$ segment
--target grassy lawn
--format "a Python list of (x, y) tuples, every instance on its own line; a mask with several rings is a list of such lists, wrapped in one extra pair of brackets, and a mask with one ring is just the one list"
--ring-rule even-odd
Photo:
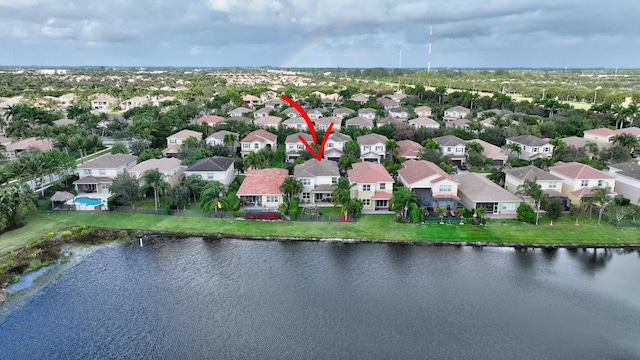
[[(0, 235), (0, 256), (42, 237), (45, 233), (76, 225), (83, 225), (107, 228), (137, 229), (204, 234), (209, 233), (220, 233), (259, 236), (288, 236), (308, 238), (351, 238), (381, 240), (407, 240), (428, 241), (432, 240), (572, 244), (576, 243), (621, 244), (639, 244), (640, 228), (616, 227), (604, 222), (598, 226), (595, 220), (581, 219), (580, 226), (575, 226), (575, 219), (568, 216), (563, 217), (551, 226), (546, 218), (541, 218), (539, 226), (521, 223), (514, 220), (501, 220), (489, 221), (488, 226), (479, 226), (450, 224), (444, 225), (431, 224), (425, 225), (395, 223), (393, 215), (363, 215), (357, 223), (321, 222), (270, 222), (204, 218), (200, 217), (166, 216), (109, 212), (47, 212), (41, 209), (24, 227)], [(339, 208), (326, 207), (320, 210), (324, 213), (339, 214)]]

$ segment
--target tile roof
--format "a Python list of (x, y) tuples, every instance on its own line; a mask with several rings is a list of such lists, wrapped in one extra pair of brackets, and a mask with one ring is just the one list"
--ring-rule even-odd
[(251, 118), (243, 116), (229, 116), (231, 117), (227, 118), (227, 121), (237, 121), (242, 122), (247, 124), (251, 124), (253, 120)]
[(337, 108), (333, 110), (333, 113), (334, 115), (339, 114), (353, 114), (355, 111), (351, 109), (343, 107), (339, 108)]
[(471, 110), (465, 107), (461, 106), (455, 106), (445, 110), (445, 112), (451, 112), (455, 111), (460, 112), (467, 112), (467, 113), (471, 111)]
[(372, 197), (370, 198), (375, 199), (390, 199), (393, 197), (392, 193), (381, 191), (375, 191)]
[(508, 155), (507, 151), (501, 148), (490, 143), (484, 141), (480, 139), (468, 140), (467, 143), (472, 142), (476, 142), (480, 144), (483, 148), (482, 155), (487, 158), (497, 159), (501, 159), (505, 161), (508, 159)]
[(359, 115), (366, 114), (376, 114), (376, 110), (371, 108), (361, 108), (363, 109), (359, 109), (358, 112)]
[(359, 116), (349, 119), (348, 118), (345, 122), (345, 126), (367, 126), (372, 127), (374, 122), (370, 119), (364, 118)]
[(127, 154), (107, 154), (91, 160), (86, 163), (77, 166), (77, 169), (94, 169), (98, 168), (103, 169), (116, 169), (131, 162), (136, 160), (138, 156)]
[(194, 137), (198, 140), (202, 139), (202, 137), (203, 133), (191, 130), (186, 129), (181, 131), (180, 131), (169, 136), (166, 138), (186, 139), (190, 137)]
[(570, 162), (568, 163), (561, 163), (554, 166), (550, 167), (550, 171), (556, 172), (566, 176), (570, 178), (579, 180), (586, 179), (614, 179), (614, 177), (606, 173), (587, 165), (575, 162)]
[(294, 124), (305, 124), (306, 126), (306, 121), (304, 118), (300, 117), (293, 117), (295, 118), (290, 118), (283, 121), (282, 122), (283, 125)]
[(458, 193), (463, 195), (474, 202), (514, 202), (521, 203), (523, 200), (496, 184), (483, 175), (476, 173), (463, 173), (452, 176), (459, 184), (458, 189)]
[(333, 133), (329, 136), (328, 140), (330, 140), (336, 142), (344, 142), (352, 140), (352, 138), (348, 135), (341, 133)]
[(187, 168), (186, 171), (219, 171), (226, 172), (234, 163), (234, 159), (229, 158), (220, 156), (211, 157), (199, 160)]
[(640, 165), (636, 163), (621, 163), (615, 164), (610, 166), (610, 168), (615, 169), (620, 169), (615, 173), (621, 175), (636, 179), (636, 180), (640, 180)]
[(7, 151), (15, 151), (26, 150), (30, 148), (36, 148), (42, 151), (49, 151), (53, 149), (52, 140), (48, 138), (39, 139), (34, 137), (14, 142), (10, 144), (5, 147)]
[(608, 136), (615, 135), (615, 130), (614, 130), (607, 128), (596, 128), (598, 129), (594, 129), (586, 130), (582, 133), (587, 134), (599, 135)]
[(343, 120), (339, 118), (334, 116), (329, 116), (331, 117), (323, 117), (315, 120), (313, 121), (317, 124), (326, 124), (333, 123), (338, 124), (333, 126), (341, 125), (342, 121)]
[(234, 135), (238, 140), (239, 138), (239, 134), (237, 133), (225, 130), (221, 130), (207, 137), (207, 140), (211, 139), (224, 140), (224, 137), (227, 135)]
[(277, 139), (277, 135), (271, 133), (267, 131), (262, 129), (259, 129), (249, 133), (246, 137), (241, 140), (243, 142), (251, 142), (256, 141), (263, 142), (268, 141), (275, 142)]
[(398, 147), (397, 151), (400, 156), (405, 157), (417, 157), (424, 148), (422, 145), (414, 141), (406, 139), (408, 140), (401, 140), (396, 142)]
[(379, 143), (385, 144), (388, 139), (388, 138), (382, 135), (373, 133), (371, 134), (364, 135), (357, 137), (357, 141), (359, 145), (373, 145)]
[(103, 177), (87, 176), (79, 179), (73, 182), (74, 185), (95, 184), (112, 183), (113, 179), (109, 177)]
[(619, 129), (614, 131), (615, 135), (626, 133), (632, 134), (640, 137), (640, 128), (636, 127), (628, 127), (630, 128), (625, 128)]
[(167, 172), (179, 166), (181, 162), (179, 158), (162, 158), (160, 159), (150, 159), (142, 162), (138, 164), (132, 168), (127, 171), (131, 173), (134, 172), (138, 172), (142, 173), (150, 169), (157, 169), (161, 172)]
[(442, 146), (451, 146), (462, 145), (466, 145), (465, 141), (455, 136), (451, 135), (447, 135), (439, 137), (432, 139), (437, 142)]
[(336, 162), (329, 160), (318, 161), (318, 160), (314, 158), (304, 162), (303, 164), (299, 164), (294, 167), (294, 177), (298, 178), (305, 177), (328, 176), (335, 177), (339, 177), (340, 173)]
[(274, 116), (264, 116), (266, 117), (261, 117), (257, 118), (254, 120), (254, 124), (265, 125), (273, 125), (277, 126), (278, 125), (282, 122), (282, 118)]
[(289, 175), (287, 169), (273, 168), (267, 169), (259, 169), (249, 170), (237, 193), (238, 196), (265, 195), (281, 195), (283, 194), (280, 187), (284, 181)]
[(313, 139), (311, 135), (307, 133), (297, 132), (299, 133), (292, 134), (288, 136), (285, 140), (285, 143), (289, 144), (290, 143), (301, 143), (299, 136), (302, 136), (310, 145), (313, 141)]
[(417, 117), (419, 118), (412, 119), (408, 121), (409, 124), (414, 125), (423, 125), (440, 126), (440, 124), (436, 121), (430, 118), (426, 117)]
[[(438, 176), (431, 181), (434, 183), (446, 179), (455, 181), (453, 178), (438, 166), (430, 161), (422, 160), (415, 160), (411, 159), (404, 162), (402, 168), (398, 170), (398, 175), (404, 179), (409, 185), (419, 181), (434, 176)], [(443, 178), (438, 180), (436, 180), (437, 178)]]
[(383, 117), (385, 118), (378, 119), (377, 122), (377, 126), (391, 125), (395, 126), (403, 124), (403, 121), (397, 118), (389, 117)]
[(535, 136), (531, 135), (522, 135), (520, 136), (519, 136), (507, 138), (507, 140), (520, 144), (531, 146), (542, 146), (549, 145), (549, 143)]
[(418, 107), (417, 107), (413, 110), (417, 113), (418, 112), (430, 112), (432, 109), (428, 106), (420, 106)]
[(205, 115), (193, 121), (196, 123), (200, 123), (215, 124), (220, 123), (226, 121), (226, 118), (220, 116), (214, 115)]
[(545, 181), (559, 181), (563, 180), (559, 177), (551, 174), (550, 173), (530, 164), (529, 166), (512, 168), (513, 169), (504, 169), (504, 172), (520, 180), (533, 180), (535, 179)]
[(365, 161), (352, 164), (352, 169), (347, 171), (348, 176), (349, 180), (353, 183), (366, 183), (389, 182), (393, 182), (394, 180), (384, 167), (383, 165), (375, 163)]

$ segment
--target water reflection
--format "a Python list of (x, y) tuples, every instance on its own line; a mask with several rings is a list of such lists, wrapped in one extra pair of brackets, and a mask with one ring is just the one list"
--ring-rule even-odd
[(612, 249), (604, 248), (599, 249), (597, 248), (583, 248), (581, 249), (569, 249), (568, 254), (581, 265), (581, 269), (583, 273), (592, 276), (605, 269), (607, 264), (612, 260), (614, 251)]

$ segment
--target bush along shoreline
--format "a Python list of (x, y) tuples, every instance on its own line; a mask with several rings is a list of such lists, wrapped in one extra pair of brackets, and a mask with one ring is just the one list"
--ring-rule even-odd
[(0, 305), (7, 299), (6, 288), (11, 284), (19, 281), (21, 276), (25, 274), (60, 261), (63, 257), (62, 246), (67, 244), (78, 245), (96, 245), (116, 241), (131, 241), (132, 237), (129, 231), (97, 228), (92, 228), (85, 226), (75, 226), (56, 233), (52, 232), (47, 234), (42, 238), (34, 243), (28, 244), (18, 250), (12, 252), (0, 259)]

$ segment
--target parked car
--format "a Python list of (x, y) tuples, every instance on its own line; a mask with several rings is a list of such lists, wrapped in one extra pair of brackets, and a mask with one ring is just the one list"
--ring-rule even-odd
[(458, 165), (458, 169), (463, 170), (467, 170), (467, 168), (465, 164), (462, 163)]

